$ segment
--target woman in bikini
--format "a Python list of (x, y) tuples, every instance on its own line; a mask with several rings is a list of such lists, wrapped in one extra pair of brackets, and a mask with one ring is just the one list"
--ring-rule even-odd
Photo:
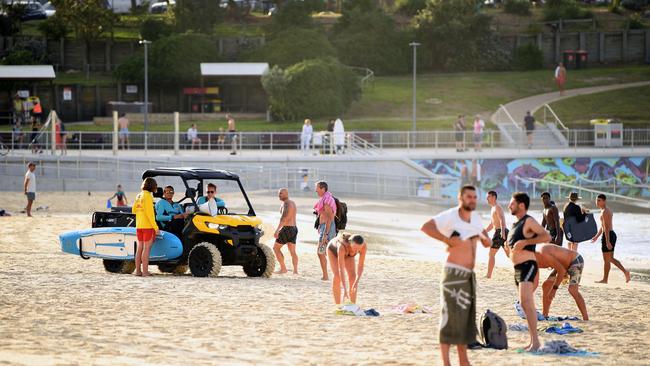
[[(341, 301), (341, 286), (343, 286), (344, 294), (343, 299), (349, 299), (352, 303), (356, 303), (357, 297), (358, 284), (363, 272), (367, 247), (362, 236), (341, 232), (328, 243), (327, 251), (331, 268), (333, 275), (332, 290), (335, 303), (340, 305)], [(355, 270), (355, 256), (360, 253), (358, 264)], [(344, 276), (346, 272), (349, 281), (346, 283)]]

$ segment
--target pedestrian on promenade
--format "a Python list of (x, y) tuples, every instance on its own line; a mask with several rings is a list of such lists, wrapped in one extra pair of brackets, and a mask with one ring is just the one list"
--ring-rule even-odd
[(567, 75), (566, 69), (561, 61), (556, 68), (555, 70), (554, 77), (560, 93), (560, 97), (564, 95), (564, 85), (566, 81), (566, 73)]
[(309, 155), (310, 147), (311, 142), (313, 133), (313, 127), (310, 119), (305, 119), (304, 123), (302, 127), (301, 138), (301, 150), (304, 156)]
[(535, 129), (535, 118), (532, 116), (530, 111), (527, 111), (524, 120), (527, 139), (527, 146), (529, 149), (532, 148), (533, 140), (533, 133)]
[(483, 131), (484, 131), (485, 123), (481, 116), (477, 114), (475, 117), (474, 122), (473, 128), (474, 146), (475, 151), (481, 151), (482, 149)]

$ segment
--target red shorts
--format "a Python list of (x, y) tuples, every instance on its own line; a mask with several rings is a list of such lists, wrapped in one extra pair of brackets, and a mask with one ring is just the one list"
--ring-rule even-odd
[(155, 229), (149, 228), (145, 229), (141, 229), (139, 228), (137, 229), (136, 230), (137, 240), (140, 242), (147, 242), (153, 240), (155, 236)]

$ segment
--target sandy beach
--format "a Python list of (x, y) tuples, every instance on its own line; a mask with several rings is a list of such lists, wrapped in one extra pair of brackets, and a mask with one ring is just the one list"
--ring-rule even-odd
[[(397, 201), (373, 202), (349, 200), (350, 231), (367, 234), (369, 243), (366, 269), (359, 288), (359, 306), (375, 309), (382, 314), (377, 319), (334, 315), (329, 282), (321, 281), (315, 252), (316, 234), (312, 227), (311, 198), (298, 198), (300, 275), (274, 275), (271, 279), (246, 278), (240, 267), (224, 267), (219, 278), (164, 275), (151, 267), (155, 276), (146, 279), (104, 272), (100, 259), (86, 260), (59, 252), (58, 233), (90, 227), (90, 213), (105, 208), (107, 193), (39, 193), (34, 207), (48, 205), (48, 210), (35, 211), (34, 219), (23, 216), (0, 217), (0, 365), (59, 365), (95, 364), (153, 365), (202, 364), (227, 365), (377, 365), (430, 365), (439, 363), (438, 345), (440, 256), (444, 254), (442, 245), (414, 230), (440, 207), (415, 203), (409, 205), (410, 212), (398, 208), (406, 203)], [(560, 364), (565, 365), (647, 365), (650, 346), (650, 320), (644, 316), (650, 297), (650, 284), (636, 280), (625, 285), (623, 275), (613, 267), (608, 286), (594, 284), (601, 274), (603, 261), (587, 260), (581, 287), (592, 321), (571, 321), (585, 333), (560, 336), (540, 332), (541, 340), (564, 339), (577, 348), (600, 354), (589, 358), (530, 355), (515, 351), (528, 343), (528, 333), (508, 331), (510, 350), (500, 351), (488, 349), (470, 351), (470, 361), (476, 365)], [(482, 258), (477, 265), (478, 292), (477, 311), (479, 315), (489, 308), (503, 317), (507, 324), (525, 323), (513, 310), (516, 293), (511, 268), (501, 252), (493, 280), (484, 280), (485, 266)], [(278, 204), (274, 194), (253, 193), (253, 204), (268, 228), (263, 242), (270, 242)], [(553, 304), (551, 315), (579, 315), (576, 305), (563, 286)], [(393, 310), (400, 303), (415, 303), (432, 307), (433, 314), (400, 315)], [(20, 193), (0, 193), (2, 207), (16, 213), (25, 203)], [(480, 258), (487, 257), (487, 249), (478, 248)], [(535, 301), (541, 307), (540, 290)]]

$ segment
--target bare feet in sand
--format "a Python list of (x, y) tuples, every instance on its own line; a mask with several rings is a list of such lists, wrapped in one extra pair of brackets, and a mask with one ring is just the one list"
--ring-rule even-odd
[(608, 283), (608, 281), (603, 279), (599, 281), (595, 281), (595, 283), (606, 284)]
[(280, 269), (282, 270), (275, 271), (274, 274), (283, 274), (287, 273), (287, 270), (285, 269)]
[(537, 351), (540, 347), (540, 345), (538, 344), (533, 344), (528, 346), (524, 349), (528, 352), (532, 352)]
[(631, 279), (630, 271), (628, 269), (626, 272), (625, 270), (626, 283), (629, 283)]
[(148, 277), (152, 275), (148, 272), (143, 272), (142, 275), (142, 277)]
[(323, 281), (327, 281), (330, 279), (326, 276), (325, 276), (320, 279)]
[(135, 276), (142, 276), (142, 273), (141, 272), (137, 272), (136, 271)]

